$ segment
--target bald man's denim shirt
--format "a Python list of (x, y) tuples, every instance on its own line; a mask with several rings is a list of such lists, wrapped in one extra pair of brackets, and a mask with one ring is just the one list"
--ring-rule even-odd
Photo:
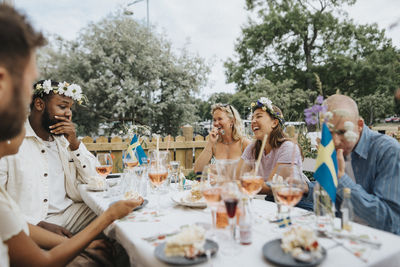
[[(336, 208), (338, 211), (343, 198), (343, 189), (347, 187), (351, 189), (351, 202), (353, 205), (355, 215), (372, 227), (400, 235), (400, 145), (398, 141), (391, 137), (371, 130), (365, 125), (358, 143), (351, 154), (351, 162), (356, 181), (355, 183), (346, 173), (338, 181), (336, 204)], [(309, 184), (310, 190), (307, 198), (312, 198), (313, 184)]]

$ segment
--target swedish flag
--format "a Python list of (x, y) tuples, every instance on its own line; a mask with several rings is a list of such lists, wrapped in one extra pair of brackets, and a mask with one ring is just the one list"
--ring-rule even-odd
[(317, 157), (315, 170), (314, 175), (315, 178), (327, 192), (333, 202), (335, 202), (336, 196), (336, 190), (338, 182), (337, 177), (338, 168), (337, 163), (336, 152), (333, 141), (332, 136), (326, 124), (323, 122), (322, 135), (321, 142), (318, 148), (318, 153)]
[(136, 157), (140, 165), (143, 164), (143, 160), (147, 162), (147, 157), (143, 149), (140, 144), (139, 140), (136, 134), (135, 133), (127, 149), (127, 150), (130, 154), (132, 158), (134, 158)]

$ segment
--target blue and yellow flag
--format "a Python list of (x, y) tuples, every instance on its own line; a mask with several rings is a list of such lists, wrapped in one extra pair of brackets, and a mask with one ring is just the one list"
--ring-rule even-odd
[(140, 144), (139, 140), (136, 134), (135, 133), (127, 149), (127, 150), (130, 154), (132, 158), (136, 158), (138, 160), (139, 164), (139, 165), (143, 164), (143, 161), (146, 161), (147, 164), (147, 157), (143, 149)]
[(337, 163), (336, 152), (331, 133), (325, 123), (323, 123), (322, 134), (321, 142), (318, 148), (318, 153), (317, 157), (315, 170), (314, 177), (326, 191), (334, 204), (336, 199), (336, 190), (338, 182), (337, 179), (338, 166)]

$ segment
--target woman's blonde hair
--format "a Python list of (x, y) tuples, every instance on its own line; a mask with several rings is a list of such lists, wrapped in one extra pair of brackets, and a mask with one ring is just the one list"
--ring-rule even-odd
[[(216, 110), (220, 110), (226, 113), (229, 119), (233, 120), (232, 131), (232, 137), (235, 141), (240, 140), (244, 137), (244, 130), (243, 123), (238, 112), (232, 105), (228, 104), (225, 104), (217, 103), (211, 106), (211, 113), (212, 117), (213, 115)], [(221, 137), (217, 138), (220, 142), (221, 138)]]

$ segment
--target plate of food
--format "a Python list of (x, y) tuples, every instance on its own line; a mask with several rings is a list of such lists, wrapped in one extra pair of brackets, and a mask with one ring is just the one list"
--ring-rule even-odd
[(171, 196), (171, 199), (176, 203), (180, 205), (191, 207), (199, 208), (203, 208), (207, 207), (207, 203), (202, 195), (200, 188), (198, 185), (193, 185), (191, 190), (180, 192)]
[(284, 233), (283, 239), (276, 239), (268, 242), (263, 246), (262, 251), (265, 259), (274, 264), (279, 266), (308, 267), (318, 266), (326, 257), (327, 252), (318, 242), (315, 233), (311, 230), (301, 227), (292, 227), (288, 232)]
[(154, 253), (157, 259), (165, 263), (173, 265), (192, 265), (202, 263), (207, 261), (206, 253), (209, 252), (210, 256), (214, 256), (218, 250), (218, 244), (211, 240), (205, 238), (205, 230), (201, 227), (196, 225), (192, 225), (182, 229), (182, 231), (168, 238), (166, 242), (161, 244), (156, 247)]

